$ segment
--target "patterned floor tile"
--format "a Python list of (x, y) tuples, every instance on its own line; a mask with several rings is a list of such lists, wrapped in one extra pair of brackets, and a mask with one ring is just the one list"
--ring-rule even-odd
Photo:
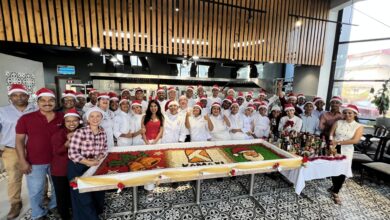
[[(139, 209), (153, 209), (149, 211), (136, 213), (135, 220), (162, 220), (167, 219), (171, 220), (180, 219), (191, 220), (204, 219), (208, 220), (249, 219), (265, 219), (269, 220), (284, 219), (310, 220), (325, 219), (329, 220), (350, 219), (364, 219), (375, 220), (390, 219), (390, 186), (385, 184), (380, 185), (374, 182), (366, 181), (361, 186), (358, 177), (348, 179), (340, 193), (343, 205), (335, 205), (327, 189), (331, 186), (331, 179), (315, 180), (307, 182), (304, 191), (300, 196), (296, 195), (294, 189), (280, 174), (263, 174), (255, 176), (254, 197), (248, 197), (249, 176), (242, 176), (234, 178), (225, 178), (221, 181), (215, 180), (206, 180), (202, 182), (201, 192), (202, 202), (199, 206), (194, 204), (195, 199), (194, 182), (182, 183), (177, 186), (169, 184), (162, 184), (154, 189), (152, 196), (140, 186), (138, 190)], [(128, 220), (133, 219), (132, 208), (132, 189), (126, 189), (118, 195), (114, 190), (106, 193), (106, 205), (102, 219), (119, 220)], [(31, 210), (20, 219), (26, 220), (31, 218)], [(52, 215), (48, 218), (54, 219)]]

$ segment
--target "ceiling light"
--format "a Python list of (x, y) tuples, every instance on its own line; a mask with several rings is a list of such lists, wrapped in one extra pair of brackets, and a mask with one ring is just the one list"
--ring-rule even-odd
[(298, 20), (295, 22), (295, 26), (298, 27), (302, 26), (302, 21), (301, 20)]
[(269, 61), (269, 64), (273, 64), (275, 62), (273, 61)]
[(178, 6), (177, 8), (176, 6), (175, 11), (178, 12), (179, 10)]
[(199, 60), (199, 56), (195, 55), (191, 58), (194, 60)]
[(92, 51), (97, 53), (101, 52), (101, 48), (97, 47), (92, 47), (91, 49)]

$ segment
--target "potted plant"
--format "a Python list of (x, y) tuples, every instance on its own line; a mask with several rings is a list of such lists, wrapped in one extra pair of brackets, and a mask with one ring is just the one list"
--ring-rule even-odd
[(390, 119), (386, 118), (386, 114), (389, 109), (389, 101), (390, 103), (389, 96), (389, 91), (388, 86), (389, 80), (387, 80), (382, 84), (382, 88), (376, 91), (376, 94), (374, 88), (371, 88), (371, 89), (370, 93), (374, 94), (373, 99), (371, 102), (376, 105), (380, 115), (382, 115), (382, 117), (378, 117), (376, 121), (377, 125), (383, 125), (386, 127), (390, 127)]

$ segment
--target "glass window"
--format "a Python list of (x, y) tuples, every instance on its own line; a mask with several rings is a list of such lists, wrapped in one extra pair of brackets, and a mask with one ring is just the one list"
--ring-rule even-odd
[(130, 56), (130, 60), (131, 66), (142, 66), (142, 64), (140, 60), (137, 56)]
[(340, 41), (353, 41), (366, 39), (385, 38), (390, 37), (390, 18), (388, 9), (390, 8), (390, 0), (372, 0), (368, 1), (360, 1), (353, 4), (353, 6), (346, 7), (343, 12), (343, 22), (359, 25), (355, 26), (343, 25), (341, 34)]
[[(359, 117), (363, 118), (372, 119), (379, 117), (379, 113), (376, 106), (370, 102), (374, 96), (370, 93), (370, 89), (373, 87), (376, 91), (382, 87), (383, 82), (372, 82), (368, 83), (363, 81), (361, 82), (351, 82), (345, 81), (343, 82), (335, 82), (332, 93), (333, 95), (337, 95), (342, 97), (344, 103), (353, 104), (357, 106), (361, 115)], [(389, 117), (390, 115), (390, 111), (387, 115)]]
[(208, 76), (208, 74), (209, 66), (203, 65), (198, 65), (198, 76), (201, 78), (207, 78)]
[(261, 78), (265, 78), (264, 75), (264, 65), (260, 63), (261, 64), (255, 64), (255, 65), (257, 69), (258, 74), (258, 78), (263, 79)]
[(250, 68), (249, 65), (244, 67), (243, 67), (238, 70), (237, 73), (237, 79), (248, 79), (249, 77), (250, 72)]
[(179, 76), (184, 77), (190, 77), (190, 73), (191, 65), (181, 64), (176, 64), (177, 66), (177, 68), (179, 72)]

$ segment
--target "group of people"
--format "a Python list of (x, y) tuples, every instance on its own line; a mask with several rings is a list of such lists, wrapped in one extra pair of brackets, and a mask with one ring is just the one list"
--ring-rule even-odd
[[(304, 96), (291, 94), (283, 96), (281, 83), (278, 83), (278, 93), (269, 98), (263, 89), (255, 99), (252, 92), (242, 93), (229, 88), (224, 96), (217, 84), (212, 87), (212, 95), (208, 97), (202, 86), (187, 86), (185, 95), (178, 97), (175, 87), (169, 87), (166, 93), (164, 88), (158, 88), (155, 98), (146, 102), (143, 89), (139, 88), (134, 89), (135, 97), (131, 97), (130, 91), (124, 88), (119, 95), (113, 92), (105, 93), (91, 89), (88, 94), (89, 100), (82, 94), (67, 89), (60, 98), (61, 107), (56, 109), (57, 98), (52, 90), (41, 88), (36, 93), (36, 104), (28, 103), (29, 96), (23, 84), (12, 84), (8, 93), (11, 104), (0, 108), (0, 124), (2, 128), (0, 142), (5, 148), (2, 156), (8, 176), (8, 192), (11, 209), (7, 218), (12, 219), (18, 216), (22, 207), (20, 195), (23, 173), (26, 177), (33, 219), (44, 219), (48, 212), (57, 212), (64, 219), (98, 219), (98, 215), (103, 212), (104, 192), (81, 193), (70, 189), (69, 184), (84, 173), (89, 167), (98, 165), (105, 156), (110, 147), (165, 143), (191, 142), (198, 141), (241, 140), (267, 137), (290, 131), (306, 132), (318, 135), (322, 134), (342, 146), (341, 153), (347, 155), (348, 160), (352, 161), (353, 147), (362, 134), (362, 126), (356, 122), (358, 111), (355, 105), (349, 105), (341, 111), (342, 98), (335, 96), (330, 100), (330, 111), (324, 111), (324, 101), (318, 96), (312, 101), (306, 101)], [(333, 179), (332, 195), (336, 202), (341, 202), (338, 193), (345, 179), (345, 175)], [(47, 187), (51, 186), (52, 195), (48, 198)], [(276, 104), (278, 99), (282, 107)]]

